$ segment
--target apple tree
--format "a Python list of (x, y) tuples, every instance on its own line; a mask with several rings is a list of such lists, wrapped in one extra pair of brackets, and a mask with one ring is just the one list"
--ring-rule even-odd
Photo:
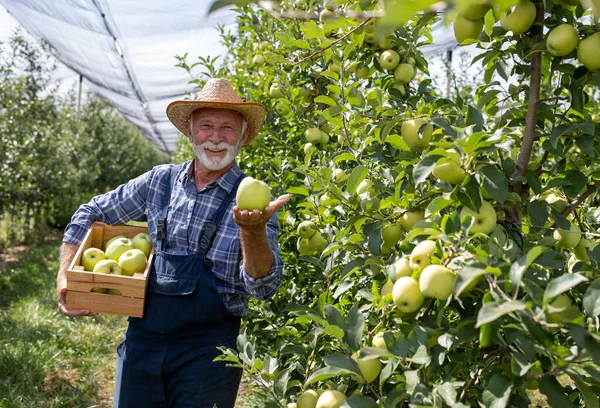
[[(600, 388), (600, 338), (598, 334), (600, 299), (597, 192), (600, 185), (598, 103), (600, 43), (595, 18), (587, 4), (569, 0), (555, 2), (467, 1), (445, 4), (422, 1), (370, 2), (297, 0), (239, 7), (236, 33), (223, 32), (223, 42), (229, 49), (229, 59), (219, 66), (210, 58), (191, 63), (181, 56), (180, 63), (200, 86), (205, 78), (194, 73), (200, 67), (207, 76), (227, 76), (246, 99), (263, 102), (269, 111), (261, 137), (242, 153), (241, 164), (246, 173), (269, 183), (275, 194), (290, 192), (294, 197), (280, 214), (282, 255), (286, 264), (284, 282), (274, 299), (252, 305), (236, 350), (223, 350), (222, 359), (243, 367), (273, 398), (273, 406), (321, 407), (472, 406), (527, 406), (535, 396), (546, 395), (549, 405), (597, 407)], [(420, 49), (433, 41), (432, 28), (438, 21), (453, 22), (457, 42), (479, 49), (471, 64), (483, 68), (485, 82), (468, 97), (444, 97), (431, 78), (437, 69)], [(564, 30), (572, 35), (551, 36), (553, 29)]]

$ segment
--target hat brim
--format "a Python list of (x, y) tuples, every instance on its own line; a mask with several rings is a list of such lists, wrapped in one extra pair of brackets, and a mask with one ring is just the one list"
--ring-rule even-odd
[(255, 139), (263, 125), (265, 119), (266, 111), (265, 107), (261, 104), (256, 102), (243, 102), (239, 103), (227, 102), (210, 102), (190, 100), (179, 100), (173, 102), (168, 105), (166, 110), (167, 116), (176, 128), (186, 135), (186, 125), (193, 111), (202, 108), (213, 108), (230, 109), (238, 112), (243, 115), (247, 122), (248, 136), (244, 146), (248, 145)]

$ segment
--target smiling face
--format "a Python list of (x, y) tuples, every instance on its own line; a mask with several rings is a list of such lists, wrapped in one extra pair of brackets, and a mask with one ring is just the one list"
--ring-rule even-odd
[(248, 130), (244, 118), (237, 112), (229, 109), (203, 108), (194, 112), (186, 125), (186, 129), (196, 157), (201, 167), (208, 172), (227, 170), (232, 164), (248, 136)]

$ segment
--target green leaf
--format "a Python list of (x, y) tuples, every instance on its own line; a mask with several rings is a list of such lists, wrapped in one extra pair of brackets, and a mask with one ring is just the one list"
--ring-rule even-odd
[(525, 175), (526, 179), (534, 193), (536, 194), (540, 194), (542, 189), (542, 187), (541, 182), (539, 178), (533, 171), (529, 170), (528, 170)]
[(457, 395), (457, 391), (453, 383), (447, 381), (435, 386), (433, 391), (436, 392), (448, 406), (453, 406), (456, 402)]
[(594, 335), (588, 332), (585, 328), (578, 325), (572, 324), (566, 324), (573, 338), (579, 347), (589, 354), (592, 358), (596, 364), (600, 364), (600, 339), (598, 335)]
[(469, 105), (467, 110), (466, 121), (466, 125), (474, 125), (474, 131), (482, 131), (484, 126), (484, 120), (479, 110)]
[(321, 26), (319, 26), (314, 20), (310, 20), (306, 22), (303, 22), (300, 26), (301, 31), (304, 33), (305, 37), (309, 39), (311, 38), (324, 39), (325, 37), (324, 31)]
[(355, 373), (353, 371), (349, 371), (345, 369), (337, 367), (324, 367), (313, 372), (307, 379), (305, 383), (305, 387), (313, 383), (321, 381), (325, 381), (325, 380), (343, 375), (351, 375)]
[(439, 196), (435, 198), (428, 204), (428, 205), (425, 212), (425, 217), (428, 218), (432, 215), (437, 214), (443, 209), (452, 204), (452, 201), (443, 197), (444, 196)]
[(353, 395), (343, 402), (340, 406), (340, 408), (377, 408), (379, 407), (375, 401), (371, 398), (366, 396), (358, 395)]
[(537, 226), (544, 226), (550, 214), (550, 206), (546, 200), (532, 200), (527, 207), (527, 212), (531, 219), (532, 225)]
[(540, 246), (537, 246), (530, 249), (527, 254), (521, 257), (515, 262), (511, 266), (510, 272), (509, 274), (510, 280), (515, 287), (518, 287), (522, 281), (523, 275), (529, 266), (544, 252), (544, 248)]
[(330, 305), (325, 305), (323, 308), (324, 314), (326, 319), (329, 324), (339, 326), (337, 327), (342, 327), (344, 323), (344, 320), (342, 315), (341, 314), (334, 306)]
[(346, 370), (355, 374), (359, 374), (357, 370), (356, 366), (352, 359), (346, 355), (337, 353), (338, 354), (333, 354), (327, 355), (322, 359), (327, 366), (332, 367), (341, 368)]
[(526, 309), (526, 305), (523, 302), (511, 300), (506, 302), (501, 303), (491, 302), (486, 304), (482, 306), (478, 313), (477, 320), (476, 328), (486, 323), (490, 323), (507, 314), (510, 313)]
[(588, 287), (584, 295), (583, 302), (583, 307), (585, 312), (590, 316), (596, 316), (600, 315), (600, 279), (597, 279)]
[(288, 389), (288, 384), (290, 377), (290, 373), (291, 369), (288, 368), (283, 370), (278, 374), (274, 384), (275, 391), (280, 395), (285, 395), (285, 394)]
[(571, 377), (574, 381), (581, 394), (584, 398), (586, 408), (600, 408), (600, 402), (597, 393), (594, 391), (583, 382), (581, 378), (577, 377), (571, 375)]
[(555, 127), (552, 131), (550, 141), (553, 148), (557, 148), (559, 138), (564, 134), (568, 132), (572, 132), (574, 128), (572, 126), (564, 124)]
[(455, 298), (457, 298), (472, 284), (482, 276), (488, 272), (484, 269), (468, 266), (459, 270), (457, 279), (455, 280), (454, 289), (454, 294)]
[(510, 399), (510, 395), (513, 388), (513, 384), (511, 380), (502, 374), (495, 373), (491, 377), (482, 393), (483, 405), (487, 408), (503, 408), (507, 407)]
[(555, 377), (545, 376), (539, 380), (540, 392), (547, 396), (549, 401), (551, 401), (553, 407), (572, 407), (573, 405), (570, 400), (565, 393), (564, 387), (557, 381)]
[(313, 100), (317, 103), (321, 103), (325, 104), (329, 106), (337, 106), (337, 102), (335, 100), (328, 96), (324, 95), (319, 95)]
[(582, 283), (587, 281), (588, 279), (582, 275), (577, 273), (566, 273), (561, 276), (550, 281), (547, 286), (544, 292), (544, 304), (550, 301), (559, 295)]
[(345, 335), (344, 340), (347, 342), (351, 349), (356, 350), (360, 349), (362, 343), (364, 326), (365, 322), (365, 318), (356, 305), (354, 305), (351, 309), (346, 319), (343, 327)]
[(357, 161), (356, 157), (353, 155), (349, 153), (342, 153), (334, 158), (333, 160), (334, 164), (338, 164), (343, 161)]
[(413, 169), (413, 178), (415, 185), (417, 185), (426, 180), (437, 163), (442, 156), (434, 155), (430, 156), (427, 156), (420, 161)]
[(310, 193), (307, 188), (297, 186), (295, 187), (291, 187), (286, 190), (287, 193), (294, 194), (299, 194), (304, 196), (308, 196), (311, 194)]
[(347, 189), (349, 194), (354, 194), (358, 185), (365, 179), (368, 173), (368, 169), (363, 165), (359, 165), (354, 168), (348, 179), (347, 184)]
[(385, 404), (385, 408), (397, 408), (406, 399), (409, 398), (409, 394), (406, 391), (405, 384), (399, 384), (396, 389), (390, 392), (386, 395)]
[(500, 170), (493, 166), (489, 165), (484, 165), (479, 169), (479, 173), (482, 175), (483, 183), (483, 187), (490, 196), (500, 203), (504, 203), (508, 195), (508, 184), (506, 178)]
[(241, 7), (249, 4), (255, 2), (254, 0), (215, 0), (211, 5), (207, 14), (210, 14), (222, 8), (230, 6), (234, 6)]

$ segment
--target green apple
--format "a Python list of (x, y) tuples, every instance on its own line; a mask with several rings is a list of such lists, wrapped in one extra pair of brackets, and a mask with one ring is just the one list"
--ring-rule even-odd
[(402, 226), (399, 224), (389, 224), (384, 226), (382, 230), (382, 237), (384, 245), (390, 246), (394, 246), (401, 238), (404, 232)]
[(445, 300), (452, 294), (456, 278), (456, 274), (452, 270), (440, 265), (428, 265), (421, 273), (419, 280), (419, 288), (423, 296), (440, 300)]
[(345, 395), (341, 392), (336, 390), (327, 390), (320, 395), (315, 408), (340, 408), (341, 404), (347, 399)]
[(474, 0), (469, 2), (467, 7), (460, 10), (459, 14), (465, 18), (471, 20), (476, 20), (483, 19), (486, 14), (492, 7), (489, 0)]
[(393, 70), (399, 63), (400, 57), (396, 51), (392, 50), (385, 50), (381, 55), (379, 59), (379, 64), (380, 62), (381, 67), (387, 70)]
[(110, 243), (106, 249), (105, 254), (107, 259), (110, 259), (118, 262), (119, 258), (122, 254), (128, 250), (136, 248), (130, 239), (126, 238), (120, 238)]
[(398, 90), (402, 96), (406, 95), (406, 88), (404, 83), (398, 82), (394, 81), (396, 82), (393, 82), (391, 87), (394, 89)]
[(323, 24), (328, 20), (334, 17), (335, 15), (335, 13), (333, 11), (325, 9), (324, 9), (320, 12), (319, 16), (319, 20), (321, 24)]
[(110, 259), (106, 259), (98, 262), (95, 266), (92, 272), (98, 273), (118, 275), (122, 275), (122, 270), (117, 261)]
[(146, 257), (149, 257), (153, 247), (152, 244), (151, 238), (149, 234), (142, 231), (132, 238), (132, 242), (135, 248), (140, 250), (144, 253)]
[(107, 293), (111, 295), (121, 295), (121, 291), (117, 289), (107, 289), (109, 290), (105, 293)]
[(81, 263), (85, 271), (93, 271), (94, 266), (100, 261), (106, 259), (105, 253), (98, 248), (90, 247), (83, 252), (81, 260)]
[(416, 223), (424, 219), (424, 212), (420, 211), (408, 211), (403, 213), (403, 215), (397, 220), (406, 232), (410, 231)]
[(272, 48), (272, 46), (271, 42), (264, 40), (259, 43), (257, 47), (258, 49), (264, 51)]
[(398, 278), (405, 276), (411, 276), (414, 270), (411, 268), (409, 258), (404, 256), (400, 258), (393, 264), (394, 270), (394, 276), (391, 278), (394, 283)]
[(581, 229), (577, 224), (571, 223), (570, 226), (570, 230), (568, 231), (561, 230), (557, 228), (553, 233), (553, 237), (558, 241), (557, 244), (562, 247), (569, 248), (574, 248), (578, 244), (581, 239)]
[(309, 154), (311, 151), (316, 150), (316, 148), (312, 143), (308, 142), (304, 144), (303, 150), (305, 154)]
[(577, 50), (577, 57), (579, 61), (591, 71), (594, 72), (600, 70), (600, 32), (597, 32), (580, 41)]
[(438, 179), (446, 183), (453, 185), (460, 184), (466, 177), (466, 173), (459, 164), (451, 159), (447, 158), (441, 158), (432, 170), (432, 174)]
[(309, 240), (305, 238), (299, 237), (297, 241), (297, 248), (298, 252), (302, 255), (310, 255), (314, 253), (315, 251), (310, 247)]
[(508, 11), (502, 11), (500, 15), (500, 23), (503, 28), (508, 31), (512, 31), (514, 35), (519, 35), (524, 33), (530, 29), (535, 20), (537, 12), (536, 7), (530, 0), (523, 0)]
[(314, 251), (321, 252), (328, 246), (328, 243), (319, 231), (317, 231), (308, 239), (310, 248)]
[(105, 294), (108, 293), (108, 289), (106, 288), (93, 287), (91, 291), (97, 293), (101, 293)]
[(320, 138), (319, 143), (322, 145), (326, 145), (329, 141), (329, 135), (325, 132), (321, 130)]
[(478, 212), (472, 210), (467, 207), (463, 207), (459, 217), (462, 224), (469, 216), (473, 218), (473, 222), (469, 230), (469, 234), (472, 235), (478, 233), (489, 234), (496, 228), (497, 216), (494, 207), (488, 202), (484, 200)]
[(355, 72), (356, 77), (360, 79), (366, 79), (370, 77), (370, 69), (368, 65), (364, 64), (359, 64)]
[(372, 347), (381, 349), (387, 351), (387, 345), (384, 339), (384, 331), (380, 331), (373, 337), (372, 342)]
[(262, 181), (249, 177), (245, 177), (239, 185), (236, 195), (236, 203), (240, 210), (245, 210), (252, 211), (256, 209), (263, 211), (270, 203), (271, 194), (268, 185)]
[(361, 351), (357, 351), (352, 355), (352, 359), (358, 364), (359, 370), (363, 377), (357, 376), (352, 377), (359, 382), (364, 383), (362, 382), (370, 383), (374, 381), (378, 377), (382, 367), (381, 362), (378, 358), (359, 358), (360, 352)]
[(118, 263), (122, 270), (122, 275), (132, 276), (136, 273), (143, 273), (146, 267), (147, 263), (147, 259), (143, 251), (136, 249), (131, 249), (124, 252), (119, 258)]
[(419, 288), (419, 284), (414, 278), (407, 276), (397, 278), (393, 288), (393, 300), (398, 310), (404, 313), (411, 313), (417, 311), (421, 306), (424, 300), (424, 297)]
[(406, 61), (406, 63), (407, 63), (413, 66), (414, 67), (416, 63), (416, 59), (413, 57), (408, 57)]
[(240, 60), (236, 59), (233, 63), (233, 67), (236, 69), (240, 69), (244, 68), (244, 65)]
[(359, 195), (363, 194), (369, 191), (371, 188), (373, 184), (371, 180), (369, 179), (365, 179), (357, 186), (356, 191), (356, 193)]
[(350, 145), (350, 142), (347, 137), (341, 133), (337, 135), (337, 140), (341, 147), (346, 147)]
[(333, 11), (338, 7), (337, 2), (334, 0), (324, 0), (323, 3), (323, 7), (328, 10)]
[(376, 34), (374, 33), (366, 32), (365, 34), (364, 41), (365, 43), (372, 44), (376, 42)]
[(265, 60), (263, 55), (262, 54), (258, 54), (254, 56), (252, 60), (252, 64), (256, 66), (260, 66), (264, 65)]
[(108, 240), (104, 247), (105, 251), (111, 243), (115, 240), (122, 238), (128, 238), (123, 235), (118, 235)]
[(334, 172), (334, 179), (335, 183), (341, 183), (344, 179), (345, 176), (346, 178), (346, 174), (344, 170), (339, 168), (336, 168)]
[(307, 141), (314, 144), (320, 142), (321, 138), (321, 131), (319, 128), (313, 127), (315, 128), (308, 128), (305, 132), (305, 137)]
[(409, 119), (404, 121), (401, 127), (402, 138), (411, 150), (421, 150), (429, 145), (432, 138), (433, 127), (426, 118), (417, 118), (415, 119)]
[(589, 262), (590, 260), (587, 251), (593, 251), (596, 246), (598, 245), (598, 241), (591, 241), (585, 238), (581, 238), (578, 244), (574, 247), (573, 252), (576, 258), (584, 262)]
[(575, 305), (573, 305), (569, 296), (563, 293), (550, 303), (548, 309), (548, 320), (553, 323), (560, 323), (569, 322), (575, 319), (581, 315), (579, 308)]
[(561, 24), (550, 31), (546, 38), (546, 47), (551, 54), (555, 56), (564, 56), (570, 54), (576, 49), (579, 39), (576, 29), (570, 24)]
[(315, 224), (311, 221), (304, 221), (299, 224), (297, 231), (298, 235), (302, 238), (308, 239), (314, 235), (318, 230)]
[(569, 202), (564, 198), (560, 197), (553, 193), (550, 193), (545, 199), (551, 207), (552, 207), (561, 214), (569, 205)]
[(430, 255), (436, 252), (436, 242), (431, 240), (425, 240), (416, 245), (411, 252), (409, 260), (409, 264), (410, 268), (414, 270), (421, 271), (430, 264)]
[(394, 42), (396, 38), (395, 36), (385, 36), (379, 40), (378, 46), (383, 50), (387, 50), (393, 48)]
[(280, 98), (284, 97), (284, 95), (283, 90), (281, 86), (278, 82), (274, 82), (271, 86), (269, 90), (269, 93), (272, 98)]
[(415, 74), (415, 70), (412, 64), (407, 63), (403, 63), (398, 65), (394, 70), (394, 77), (398, 83), (402, 84), (406, 84), (410, 82)]
[(479, 19), (475, 20), (468, 19), (463, 16), (458, 14), (455, 19), (453, 25), (453, 29), (455, 38), (458, 44), (464, 44), (462, 43), (469, 39), (477, 40), (479, 37), (483, 29), (484, 21), (483, 19)]
[(319, 395), (316, 390), (309, 389), (303, 392), (301, 396), (296, 401), (297, 408), (315, 408), (317, 404), (318, 398), (319, 400)]
[(290, 105), (282, 100), (280, 100), (274, 105), (274, 109), (276, 113), (280, 116), (284, 116), (288, 115), (291, 111)]

